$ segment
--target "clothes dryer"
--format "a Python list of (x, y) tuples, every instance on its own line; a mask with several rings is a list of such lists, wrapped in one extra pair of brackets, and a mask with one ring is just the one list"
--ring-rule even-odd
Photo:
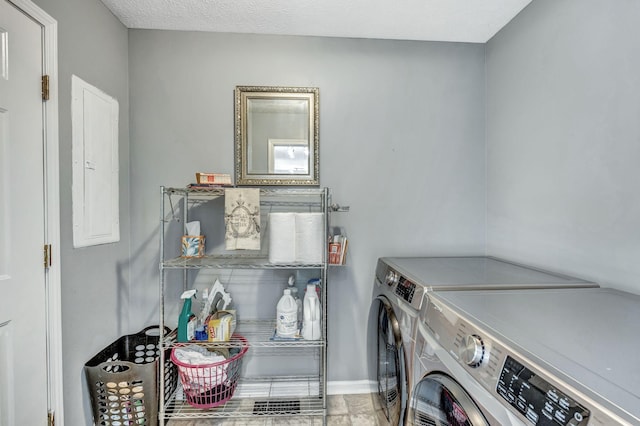
[(482, 257), (394, 257), (380, 258), (377, 263), (372, 310), (376, 319), (376, 370), (379, 404), (390, 424), (401, 425), (405, 423), (407, 407), (414, 385), (414, 351), (418, 320), (425, 294), (432, 292), (478, 289), (488, 290), (507, 289), (570, 287), (597, 287), (597, 284), (567, 276), (537, 269), (495, 258)]
[[(416, 425), (461, 424), (486, 425), (568, 425), (577, 426), (640, 425), (640, 370), (637, 366), (637, 354), (640, 349), (637, 338), (637, 326), (640, 322), (640, 296), (606, 288), (589, 288), (584, 290), (558, 289), (481, 292), (473, 291), (431, 293), (427, 298), (419, 332), (424, 337), (418, 358), (422, 361), (422, 377), (418, 382), (409, 405), (408, 423)], [(459, 399), (448, 397), (456, 392), (442, 392), (434, 383), (442, 383), (439, 377), (446, 377), (447, 382), (441, 388), (454, 389), (464, 396)]]

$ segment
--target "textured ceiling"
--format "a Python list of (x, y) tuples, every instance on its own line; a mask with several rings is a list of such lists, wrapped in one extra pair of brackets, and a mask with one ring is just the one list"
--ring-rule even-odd
[(101, 0), (127, 28), (203, 31), (241, 33), (392, 39), (468, 42), (485, 43), (526, 6), (532, 0), (299, 0)]

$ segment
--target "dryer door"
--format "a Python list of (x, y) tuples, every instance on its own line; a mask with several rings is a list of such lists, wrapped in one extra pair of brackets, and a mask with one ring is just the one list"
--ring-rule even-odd
[(426, 375), (415, 387), (410, 404), (408, 424), (418, 426), (490, 426), (479, 408), (464, 389), (452, 378), (444, 374), (435, 372)]
[(392, 306), (387, 298), (379, 295), (373, 302), (378, 304), (377, 361), (378, 396), (380, 400), (380, 405), (391, 425), (399, 425), (404, 419), (404, 409), (406, 405), (406, 382), (406, 370), (404, 349), (399, 324)]

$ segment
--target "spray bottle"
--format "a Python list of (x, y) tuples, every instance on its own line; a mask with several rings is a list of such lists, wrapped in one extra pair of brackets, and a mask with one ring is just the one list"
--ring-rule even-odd
[(196, 289), (184, 291), (181, 297), (184, 301), (181, 313), (180, 313), (178, 321), (178, 327), (177, 342), (187, 342), (195, 338), (196, 319), (191, 310), (192, 306), (192, 302), (191, 298), (196, 294), (197, 290)]

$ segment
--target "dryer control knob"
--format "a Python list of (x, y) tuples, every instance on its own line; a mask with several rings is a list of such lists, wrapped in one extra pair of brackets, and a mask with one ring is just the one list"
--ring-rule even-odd
[(461, 357), (466, 364), (474, 368), (480, 366), (485, 356), (485, 348), (484, 344), (482, 340), (479, 336), (475, 335), (467, 335), (464, 339), (463, 346), (461, 352)]
[(388, 286), (391, 286), (396, 285), (399, 279), (399, 276), (395, 271), (391, 270), (389, 270), (386, 275), (385, 280), (385, 281)]

